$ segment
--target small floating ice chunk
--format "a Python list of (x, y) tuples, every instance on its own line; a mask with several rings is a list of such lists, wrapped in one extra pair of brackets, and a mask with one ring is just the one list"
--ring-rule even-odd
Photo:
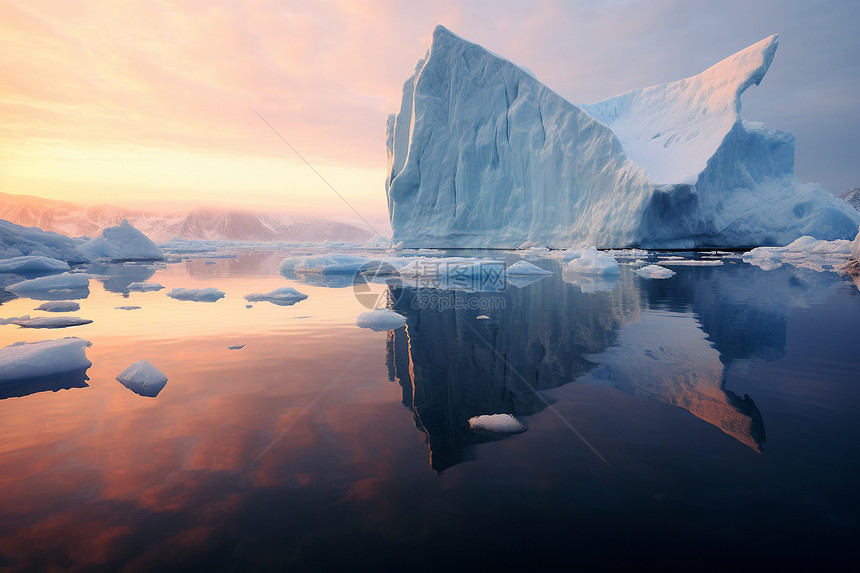
[(37, 310), (51, 312), (74, 312), (80, 310), (80, 304), (73, 301), (53, 301), (49, 302), (45, 302), (33, 310)]
[(128, 311), (133, 310), (137, 310), (142, 308), (141, 306), (133, 305), (124, 305), (126, 306), (121, 306), (115, 307), (115, 309), (120, 310), (126, 310)]
[(89, 367), (93, 364), (86, 357), (85, 348), (91, 346), (91, 342), (75, 337), (69, 337), (56, 340), (49, 340), (32, 343), (18, 342), (0, 349), (0, 381), (18, 380), (62, 373)]
[(363, 265), (373, 260), (363, 256), (340, 254), (333, 255), (323, 255), (287, 258), (282, 261), (280, 267), (281, 274), (286, 276), (295, 273), (326, 274), (353, 274), (359, 271)]
[(639, 277), (646, 279), (665, 279), (673, 276), (677, 273), (671, 270), (661, 266), (652, 264), (638, 269), (634, 271)]
[(88, 288), (90, 275), (82, 273), (71, 273), (67, 272), (62, 274), (42, 277), (26, 280), (7, 286), (5, 290), (21, 295), (25, 295), (29, 293), (57, 290), (68, 290)]
[(579, 257), (569, 261), (566, 267), (567, 270), (581, 274), (605, 276), (612, 275), (620, 273), (618, 264), (613, 256), (600, 252), (594, 247), (590, 247), (581, 251)]
[(552, 272), (541, 268), (527, 261), (521, 260), (507, 268), (506, 273), (509, 275), (551, 275)]
[(179, 300), (202, 302), (214, 302), (224, 297), (226, 293), (214, 288), (194, 289), (178, 288), (173, 288), (166, 296)]
[(0, 260), (0, 273), (30, 273), (53, 272), (59, 272), (68, 271), (70, 268), (67, 262), (45, 256), (21, 256)]
[(243, 297), (250, 302), (267, 301), (280, 306), (289, 306), (308, 298), (308, 295), (302, 293), (291, 287), (283, 287), (271, 291), (267, 293), (251, 293)]
[(116, 377), (117, 380), (132, 391), (140, 395), (150, 397), (156, 397), (166, 384), (168, 379), (164, 374), (144, 359), (143, 359), (130, 366)]
[(8, 321), (8, 323), (17, 325), (23, 328), (63, 328), (88, 324), (94, 321), (78, 317), (65, 316), (51, 317), (42, 317), (30, 318), (28, 315), (20, 318)]
[(679, 259), (669, 259), (659, 260), (660, 265), (665, 266), (722, 266), (724, 261), (717, 259), (685, 259), (681, 258)]
[(141, 292), (156, 291), (160, 290), (164, 288), (161, 284), (156, 283), (142, 282), (132, 282), (126, 287), (130, 291), (137, 291)]
[(476, 320), (488, 320), (490, 317), (486, 315), (480, 315), (476, 317)]
[(233, 345), (227, 346), (227, 349), (232, 350), (236, 350), (241, 349), (245, 347), (245, 344), (240, 344), (242, 345)]
[(247, 309), (249, 309), (253, 307), (253, 305), (251, 304), (246, 304), (245, 307)]
[(368, 328), (377, 332), (400, 328), (406, 324), (406, 318), (397, 313), (387, 309), (377, 309), (372, 311), (361, 313), (356, 320), (356, 325), (362, 328)]
[(515, 434), (523, 432), (527, 429), (527, 426), (508, 413), (482, 415), (473, 417), (468, 420), (469, 425), (472, 430), (477, 431), (489, 432), (496, 434)]

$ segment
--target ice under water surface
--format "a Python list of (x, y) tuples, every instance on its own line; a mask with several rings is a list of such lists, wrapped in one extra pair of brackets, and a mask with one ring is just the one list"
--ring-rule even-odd
[[(647, 280), (623, 264), (618, 276), (597, 279), (569, 275), (557, 258), (531, 260), (554, 274), (515, 280), (505, 288), (480, 292), (371, 285), (406, 320), (406, 327), (382, 333), (356, 327), (355, 318), (366, 309), (347, 280), (314, 276), (281, 277), (277, 268), (285, 253), (257, 253), (213, 261), (189, 260), (154, 268), (144, 265), (90, 265), (90, 290), (75, 297), (90, 325), (47, 331), (0, 325), (0, 345), (68, 336), (90, 339), (90, 369), (0, 389), (0, 569), (127, 570), (391, 570), (454, 570), (498, 566), (522, 569), (655, 563), (678, 569), (785, 564), (852, 563), (860, 530), (860, 422), (859, 291), (836, 274), (786, 265), (768, 272), (730, 257), (720, 266), (675, 266), (669, 279)], [(142, 358), (169, 379), (156, 398), (137, 395), (114, 378)], [(469, 417), (511, 413), (529, 429), (510, 438), (470, 430)], [(243, 296), (291, 286), (309, 297), (290, 306), (246, 301)], [(0, 295), (0, 317), (38, 316), (40, 300)], [(226, 295), (215, 302), (180, 301), (164, 295), (173, 288), (216, 288)], [(130, 282), (160, 282), (162, 291), (128, 291)], [(520, 257), (492, 252), (510, 265)], [(141, 306), (132, 313), (116, 307)]]

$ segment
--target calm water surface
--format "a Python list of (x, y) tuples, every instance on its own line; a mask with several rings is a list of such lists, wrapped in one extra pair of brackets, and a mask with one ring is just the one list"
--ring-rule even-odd
[[(76, 316), (94, 319), (93, 324), (60, 330), (32, 330), (0, 325), (0, 345), (74, 335), (91, 341), (88, 372), (3, 388), (0, 411), (0, 570), (25, 570), (413, 570), (597, 568), (620, 564), (690, 570), (855, 563), (860, 526), (860, 341), (860, 291), (836, 274), (786, 266), (767, 272), (732, 259), (717, 267), (673, 267), (678, 275), (666, 280), (642, 280), (624, 266), (618, 280), (594, 282), (565, 275), (556, 260), (534, 261), (555, 274), (536, 282), (489, 293), (373, 286), (407, 321), (406, 328), (378, 333), (354, 326), (362, 307), (347, 282), (300, 276), (288, 281), (277, 273), (282, 252), (182, 262), (155, 269), (133, 264), (90, 267), (95, 276)], [(137, 396), (113, 378), (143, 357), (170, 378), (156, 398)], [(505, 439), (472, 433), (466, 421), (474, 415), (510, 412), (529, 425), (525, 433)], [(310, 297), (289, 308), (262, 302), (247, 308), (243, 295), (292, 285)], [(164, 296), (172, 287), (219, 287), (227, 296), (216, 303), (177, 301)], [(40, 301), (5, 297), (0, 316), (55, 315), (33, 311)], [(166, 290), (127, 293), (130, 281), (159, 281)]]

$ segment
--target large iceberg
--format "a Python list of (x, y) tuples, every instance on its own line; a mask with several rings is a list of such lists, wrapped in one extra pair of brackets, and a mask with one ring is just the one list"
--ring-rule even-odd
[(160, 249), (145, 235), (124, 219), (119, 226), (105, 228), (100, 236), (90, 240), (79, 247), (80, 251), (92, 258), (103, 258), (113, 260), (160, 260), (164, 258)]
[(0, 349), (0, 382), (52, 375), (89, 367), (93, 364), (86, 357), (85, 348), (91, 346), (91, 342), (78, 338), (71, 337), (57, 340), (49, 340), (31, 343), (18, 342)]
[(761, 82), (779, 45), (774, 35), (724, 60), (696, 76), (668, 84), (639, 89), (594, 104), (577, 106), (559, 96), (522, 68), (438, 26), (434, 32), (431, 47), (404, 85), (400, 112), (389, 116), (386, 127), (388, 162), (386, 189), (394, 242), (409, 247), (479, 247), (514, 248), (524, 243), (559, 248), (575, 246), (668, 248), (729, 247), (788, 243), (805, 234), (822, 239), (854, 238), (860, 214), (818, 186), (798, 182), (794, 176), (794, 136), (740, 119), (740, 94)]
[(0, 220), (0, 259), (10, 259), (24, 256), (37, 257), (47, 257), (73, 263), (87, 262), (89, 258), (78, 249), (77, 241), (54, 232), (47, 232), (35, 227), (24, 227), (5, 220)]

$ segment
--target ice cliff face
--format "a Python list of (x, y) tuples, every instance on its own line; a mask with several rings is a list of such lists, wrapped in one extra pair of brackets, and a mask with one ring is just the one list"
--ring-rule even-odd
[(854, 237), (860, 216), (816, 185), (800, 184), (793, 176), (794, 136), (739, 119), (741, 93), (763, 79), (779, 43), (774, 35), (713, 66), (698, 76), (664, 85), (635, 90), (595, 104), (577, 107), (550, 90), (527, 71), (438, 26), (434, 32), (431, 47), (404, 85), (400, 111), (387, 119), (388, 172), (386, 186), (394, 240), (410, 247), (483, 247), (514, 248), (527, 241), (556, 248), (594, 244), (600, 247), (637, 246), (655, 248), (787, 244), (803, 234), (829, 239)]

